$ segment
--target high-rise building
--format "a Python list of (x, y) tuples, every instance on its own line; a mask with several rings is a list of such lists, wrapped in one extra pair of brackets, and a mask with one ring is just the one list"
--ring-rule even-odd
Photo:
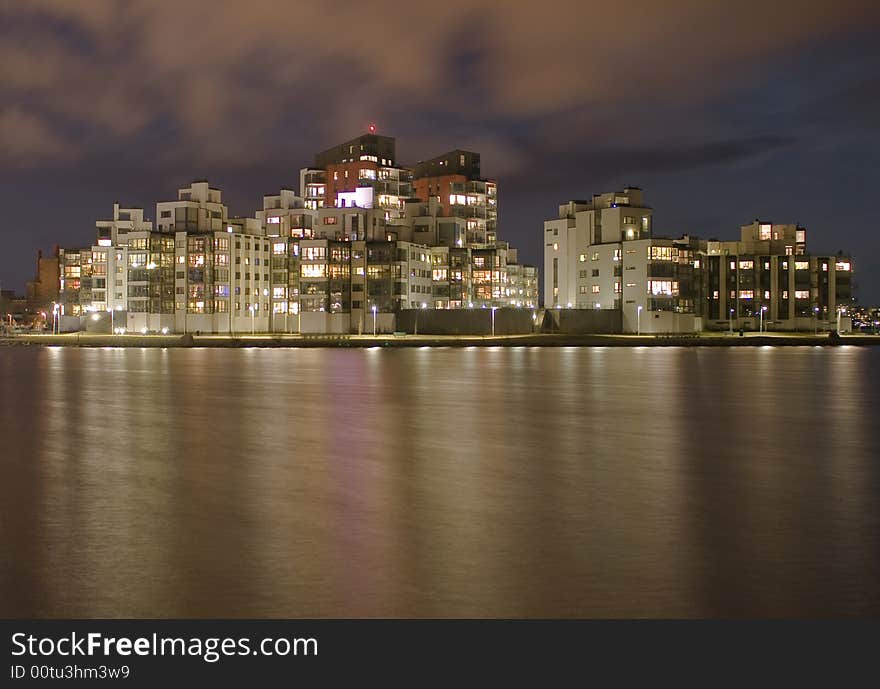
[(495, 242), (497, 234), (497, 185), (495, 181), (481, 177), (479, 153), (456, 149), (426, 161), (419, 162), (413, 169), (413, 189), (416, 196), (425, 203), (432, 198), (440, 205), (440, 216), (462, 218), (465, 223), (466, 234), (465, 243), (485, 244)]
[(393, 137), (381, 136), (372, 131), (316, 154), (314, 167), (301, 170), (301, 195), (314, 208), (320, 207), (318, 193), (323, 187), (323, 207), (381, 208), (386, 218), (403, 216), (405, 201), (412, 196), (412, 178), (410, 169), (396, 166), (395, 141)]
[[(65, 317), (82, 317), (109, 309), (126, 330), (154, 332), (323, 332), (344, 333), (392, 330), (398, 311), (423, 308), (454, 309), (490, 307), (534, 308), (537, 304), (537, 284), (535, 268), (518, 264), (516, 250), (495, 238), (495, 183), (479, 179), (479, 155), (470, 154), (467, 172), (451, 181), (452, 197), (418, 199), (413, 194), (410, 169), (396, 165), (395, 139), (371, 132), (317, 154), (314, 167), (300, 171), (300, 194), (286, 187), (263, 197), (262, 207), (250, 218), (230, 217), (220, 190), (202, 179), (178, 190), (177, 200), (157, 202), (155, 230), (140, 209), (114, 207), (113, 220), (96, 222), (98, 242), (94, 247), (61, 251), (59, 272), (63, 285), (62, 307)], [(458, 203), (455, 184), (469, 184)]]

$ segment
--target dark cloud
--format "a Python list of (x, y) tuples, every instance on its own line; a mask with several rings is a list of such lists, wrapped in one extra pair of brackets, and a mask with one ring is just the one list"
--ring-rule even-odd
[[(22, 232), (44, 221), (31, 210), (54, 189), (63, 189), (85, 215), (70, 223), (85, 228), (116, 199), (150, 206), (193, 178), (208, 178), (223, 187), (235, 213), (251, 213), (265, 192), (296, 183), (298, 169), (310, 163), (313, 153), (363, 130), (370, 120), (398, 139), (399, 158), (411, 162), (457, 146), (480, 150), (485, 172), (501, 178), (503, 235), (530, 248), (525, 256), (537, 263), (539, 222), (568, 196), (584, 196), (619, 183), (673, 185), (676, 180), (728, 179), (734, 186), (745, 173), (772, 189), (783, 159), (797, 160), (816, 180), (801, 180), (804, 189), (820, 179), (835, 191), (846, 174), (825, 154), (813, 168), (808, 153), (856, 142), (875, 155), (880, 52), (870, 39), (880, 23), (880, 6), (873, 0), (711, 3), (704, 0), (636, 1), (620, 5), (583, 0), (513, 3), (450, 0), (425, 6), (388, 0), (311, 3), (118, 0), (0, 0), (0, 172), (12, 249), (0, 257), (0, 274), (22, 281), (38, 238), (53, 234), (66, 241), (59, 208), (38, 232)], [(866, 235), (855, 248), (870, 252), (877, 242)], [(739, 217), (728, 219), (728, 234), (736, 231)], [(670, 203), (669, 216), (688, 218)], [(662, 199), (654, 198), (659, 218), (664, 212)]]

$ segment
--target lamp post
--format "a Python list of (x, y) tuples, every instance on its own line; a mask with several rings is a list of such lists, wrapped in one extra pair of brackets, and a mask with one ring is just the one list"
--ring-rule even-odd
[[(264, 305), (267, 309), (266, 317), (267, 319), (267, 330), (272, 333), (273, 329), (273, 310), (271, 301), (264, 301)], [(270, 292), (269, 288), (264, 288), (263, 293), (264, 299), (268, 299)]]
[(845, 313), (845, 307), (838, 307), (837, 310), (837, 332), (839, 336), (841, 329), (841, 316), (844, 311)]
[(814, 314), (814, 335), (818, 335), (818, 317), (819, 307), (817, 306), (813, 308)]
[(373, 323), (373, 331), (374, 339), (376, 336), (376, 325), (377, 313), (377, 309), (376, 305), (372, 305)]
[(640, 315), (643, 309), (643, 305), (638, 305), (637, 310), (637, 335), (641, 336), (640, 335)]
[(251, 313), (252, 319), (252, 336), (255, 335), (255, 306), (257, 305), (252, 304), (248, 307)]
[(767, 305), (761, 307), (760, 312), (760, 316), (759, 333), (763, 333), (763, 321), (764, 311), (765, 313), (767, 309)]
[(734, 309), (732, 308), (730, 309), (729, 310), (729, 323), (730, 333), (732, 336), (733, 332), (733, 321)]
[(107, 311), (111, 314), (111, 334), (115, 334), (115, 326), (114, 313), (113, 309), (107, 307)]
[(58, 326), (58, 322), (59, 306), (56, 302), (53, 302), (53, 335), (57, 335)]
[(495, 335), (495, 311), (496, 311), (498, 307), (494, 306), (492, 307), (491, 308), (491, 329), (492, 337), (496, 336)]

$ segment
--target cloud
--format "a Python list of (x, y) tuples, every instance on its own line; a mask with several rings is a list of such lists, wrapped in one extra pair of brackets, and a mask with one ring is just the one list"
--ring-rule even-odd
[[(425, 7), (388, 0), (300, 4), (260, 0), (237, 2), (146, 0), (114, 1), (34, 0), (2, 5), (0, 93), (33, 122), (54, 117), (80, 144), (70, 143), (72, 156), (96, 140), (112, 139), (124, 146), (161, 121), (173, 136), (165, 144), (181, 156), (219, 163), (254, 161), (277, 147), (282, 126), (294, 121), (299, 134), (326, 137), (317, 148), (362, 128), (368, 119), (383, 118), (426, 138), (401, 110), (435, 112), (487, 137), (497, 119), (549, 117), (576, 110), (588, 128), (610, 111), (704, 101), (734, 88), (762, 58), (795, 50), (806, 41), (825, 40), (850, 27), (876, 24), (880, 11), (873, 2), (783, 2), (770, 5), (752, 0), (722, 4), (691, 0), (667, 3), (638, 0), (624, 6), (588, 1), (551, 1), (540, 3), (480, 3), (452, 0)], [(30, 151), (35, 156), (53, 154), (45, 144)], [(625, 131), (627, 116), (615, 117)]]
[(0, 110), (0, 148), (3, 152), (7, 163), (26, 168), (53, 157), (56, 161), (63, 162), (69, 155), (69, 149), (64, 140), (56, 132), (51, 123), (33, 114), (16, 107), (5, 107)]

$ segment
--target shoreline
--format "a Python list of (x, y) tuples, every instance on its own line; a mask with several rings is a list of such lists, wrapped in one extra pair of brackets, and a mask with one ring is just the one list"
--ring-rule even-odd
[(880, 335), (845, 335), (833, 340), (829, 335), (749, 333), (743, 336), (726, 334), (672, 335), (597, 335), (536, 334), (487, 336), (475, 335), (379, 335), (296, 335), (266, 334), (229, 336), (225, 335), (103, 335), (76, 333), (57, 335), (24, 334), (0, 338), (0, 347), (31, 346), (153, 348), (314, 348), (487, 347), (712, 347), (880, 345)]

